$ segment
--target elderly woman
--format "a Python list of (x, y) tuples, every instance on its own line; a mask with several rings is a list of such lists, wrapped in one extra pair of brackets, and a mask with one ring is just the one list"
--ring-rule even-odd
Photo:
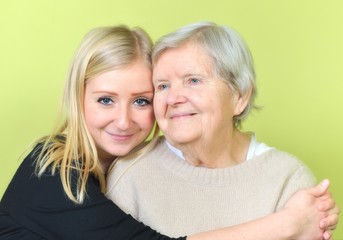
[(186, 26), (161, 38), (154, 47), (153, 56), (154, 109), (157, 122), (165, 137), (161, 137), (154, 149), (141, 156), (117, 160), (108, 179), (108, 196), (125, 211), (161, 232), (174, 236), (193, 233), (245, 222), (273, 213), (283, 208), (290, 197), (299, 190), (313, 186), (315, 179), (307, 167), (293, 156), (256, 141), (254, 134), (241, 132), (239, 128), (241, 122), (255, 105), (256, 88), (252, 57), (246, 45), (236, 32), (228, 28), (205, 22)]

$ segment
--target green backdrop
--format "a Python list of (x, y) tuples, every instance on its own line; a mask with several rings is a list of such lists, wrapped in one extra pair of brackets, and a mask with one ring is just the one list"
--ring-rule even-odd
[[(343, 106), (343, 73), (342, 69), (343, 43), (343, 0), (243, 0), (212, 0), (206, 1), (168, 0), (101, 0), (97, 1), (85, 0), (74, 1), (70, 0), (0, 0), (0, 79), (1, 83), (0, 106), (1, 117), (0, 121), (0, 196), (1, 196), (19, 164), (19, 157), (32, 140), (49, 132), (55, 121), (63, 84), (70, 60), (81, 39), (91, 27), (125, 23), (131, 26), (140, 26), (146, 29), (154, 39), (183, 25), (200, 20), (209, 20), (232, 26), (243, 35), (251, 49), (255, 62), (259, 92), (257, 103), (265, 108), (261, 111), (253, 113), (244, 125), (244, 130), (255, 131), (258, 139), (278, 148), (293, 153), (305, 162), (312, 169), (318, 180), (328, 177), (332, 182), (331, 190), (338, 204), (343, 207), (342, 187), (343, 183)], [(339, 226), (335, 234), (335, 240), (343, 239), (343, 227)]]

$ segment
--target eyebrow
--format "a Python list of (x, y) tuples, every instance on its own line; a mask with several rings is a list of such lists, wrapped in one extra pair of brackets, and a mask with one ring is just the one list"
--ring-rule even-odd
[[(94, 94), (103, 94), (114, 95), (118, 95), (118, 93), (110, 91), (104, 90), (102, 91), (101, 89), (100, 91), (99, 90), (91, 92)], [(152, 94), (154, 93), (153, 89), (152, 91), (145, 91), (133, 93), (132, 95), (135, 96), (147, 94)]]
[[(186, 73), (182, 75), (181, 74), (181, 78), (185, 78), (194, 77), (204, 78), (209, 77), (209, 74), (205, 73), (207, 74), (199, 73)], [(153, 79), (153, 83), (155, 82), (168, 81), (168, 78), (167, 80), (163, 78), (164, 79), (160, 78), (155, 78), (157, 79)]]
[(182, 76), (183, 78), (192, 77), (203, 77), (206, 75), (202, 73), (187, 73)]

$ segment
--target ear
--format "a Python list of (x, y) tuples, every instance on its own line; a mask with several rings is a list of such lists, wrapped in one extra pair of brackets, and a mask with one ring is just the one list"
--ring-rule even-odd
[(249, 102), (252, 90), (251, 88), (243, 95), (240, 93), (236, 93), (234, 96), (234, 105), (235, 103), (234, 110), (234, 116), (237, 116), (241, 114), (246, 108)]

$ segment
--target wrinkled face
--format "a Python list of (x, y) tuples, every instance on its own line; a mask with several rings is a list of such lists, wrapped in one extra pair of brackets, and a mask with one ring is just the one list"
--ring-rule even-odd
[(153, 82), (155, 90), (154, 105), (154, 109), (157, 122), (168, 140), (175, 145), (189, 143), (202, 139), (202, 141), (213, 141), (221, 136), (232, 133), (233, 129), (233, 116), (240, 112), (236, 107), (236, 103), (238, 98), (229, 88), (225, 82), (219, 79), (212, 74), (213, 61), (203, 49), (195, 44), (191, 43), (187, 43), (179, 47), (166, 50), (158, 59), (154, 67), (153, 74)]
[(151, 69), (147, 67), (143, 61), (138, 61), (128, 67), (103, 73), (89, 80), (85, 87), (84, 109), (86, 124), (96, 144), (99, 154), (101, 160), (113, 159), (117, 156), (122, 156), (126, 154), (143, 141), (144, 141), (149, 134), (154, 124), (154, 117), (152, 105), (153, 97), (153, 87), (151, 79)]

